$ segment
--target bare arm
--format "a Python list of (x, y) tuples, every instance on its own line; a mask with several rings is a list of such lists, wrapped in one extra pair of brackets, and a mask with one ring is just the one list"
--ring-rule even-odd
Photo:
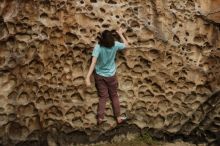
[(121, 28), (118, 30), (117, 31), (117, 32), (121, 38), (126, 47), (129, 45), (127, 40), (126, 39), (123, 35), (123, 32)]
[(86, 84), (87, 86), (91, 86), (91, 83), (90, 78), (94, 70), (96, 62), (97, 62), (97, 58), (96, 57), (92, 57), (92, 62), (90, 66), (89, 70), (86, 77)]

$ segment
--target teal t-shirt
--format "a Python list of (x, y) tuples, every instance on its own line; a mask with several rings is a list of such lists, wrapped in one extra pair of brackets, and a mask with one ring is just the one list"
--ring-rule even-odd
[(100, 44), (96, 44), (94, 49), (92, 53), (92, 56), (97, 58), (97, 60), (95, 68), (97, 74), (106, 77), (110, 77), (115, 75), (116, 69), (115, 59), (116, 53), (119, 50), (121, 50), (125, 48), (125, 44), (117, 41), (115, 41), (115, 43), (113, 47), (109, 48), (104, 47), (99, 45)]

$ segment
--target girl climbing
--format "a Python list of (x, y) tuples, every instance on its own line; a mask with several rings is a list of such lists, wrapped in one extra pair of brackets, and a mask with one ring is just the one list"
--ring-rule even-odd
[(90, 78), (94, 70), (95, 85), (98, 92), (99, 98), (99, 100), (97, 112), (97, 123), (98, 125), (106, 121), (104, 119), (106, 101), (109, 97), (111, 100), (115, 118), (116, 118), (116, 122), (119, 124), (125, 121), (127, 117), (120, 116), (120, 106), (119, 99), (117, 91), (118, 85), (118, 83), (116, 75), (116, 68), (115, 59), (116, 53), (118, 50), (122, 50), (129, 45), (127, 41), (123, 35), (123, 32), (121, 28), (120, 29), (116, 31), (120, 37), (122, 39), (123, 43), (116, 41), (115, 40), (111, 32), (112, 31), (105, 30), (101, 35), (101, 37), (99, 43), (95, 45), (95, 47), (92, 53), (92, 62), (89, 69), (88, 73), (86, 77), (86, 85), (91, 87), (91, 83)]

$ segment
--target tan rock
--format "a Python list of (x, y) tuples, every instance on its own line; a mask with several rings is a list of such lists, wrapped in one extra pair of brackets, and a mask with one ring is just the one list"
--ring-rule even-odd
[[(5, 139), (13, 142), (26, 141), (30, 137), (43, 134), (36, 132), (47, 131), (53, 135), (55, 130), (63, 136), (55, 140), (53, 136), (45, 138), (50, 146), (57, 145), (57, 140), (61, 143), (71, 143), (71, 141), (62, 141), (62, 139), (71, 139), (71, 132), (82, 131), (85, 137), (96, 131), (104, 133), (111, 129), (110, 125), (115, 122), (109, 101), (106, 107), (106, 125), (99, 129), (95, 126), (98, 97), (92, 78), (93, 87), (89, 89), (85, 87), (85, 76), (91, 61), (91, 52), (101, 32), (106, 29), (112, 30), (121, 27), (125, 30), (125, 34), (130, 43), (126, 53), (117, 53), (117, 73), (119, 84), (119, 92), (122, 113), (129, 113), (132, 117), (128, 124), (133, 124), (140, 128), (151, 128), (166, 132), (190, 135), (193, 130), (203, 131), (209, 131), (215, 134), (220, 127), (219, 116), (220, 109), (219, 96), (220, 82), (219, 78), (220, 36), (219, 26), (220, 20), (219, 8), (220, 0), (214, 0), (135, 0), (131, 1), (125, 0), (45, 0), (22, 0), (18, 1), (8, 0), (0, 0), (0, 122), (1, 136)], [(206, 140), (212, 142), (213, 138), (208, 135)]]

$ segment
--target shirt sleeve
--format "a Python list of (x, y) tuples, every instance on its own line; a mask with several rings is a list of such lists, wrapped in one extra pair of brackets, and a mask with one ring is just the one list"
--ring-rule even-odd
[(123, 43), (121, 43), (117, 41), (116, 40), (115, 45), (118, 50), (121, 50), (125, 48), (125, 44)]
[(94, 46), (96, 47), (93, 49), (92, 56), (98, 58), (98, 57), (100, 53), (100, 46), (98, 44)]

